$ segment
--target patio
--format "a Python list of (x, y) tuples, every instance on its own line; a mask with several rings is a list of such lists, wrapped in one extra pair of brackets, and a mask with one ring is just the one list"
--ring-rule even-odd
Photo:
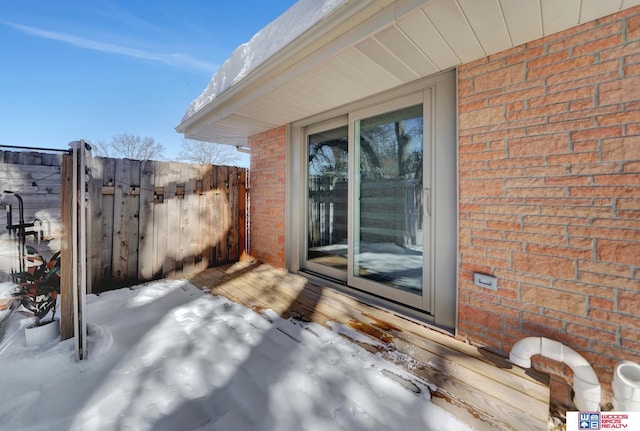
[(335, 290), (313, 284), (303, 277), (287, 273), (264, 264), (246, 261), (213, 268), (181, 277), (187, 277), (193, 284), (213, 295), (221, 295), (257, 311), (271, 309), (284, 318), (291, 318), (318, 323), (335, 331), (357, 343), (362, 347), (400, 365), (406, 370), (436, 385), (438, 389), (432, 393), (432, 402), (450, 412), (478, 430), (495, 430), (546, 429), (549, 412), (549, 389), (545, 375), (514, 367), (504, 358), (456, 340), (424, 325), (376, 307), (365, 304)]

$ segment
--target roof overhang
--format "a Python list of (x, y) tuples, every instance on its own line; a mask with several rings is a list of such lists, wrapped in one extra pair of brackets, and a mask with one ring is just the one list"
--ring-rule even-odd
[(249, 137), (264, 131), (303, 119), (501, 51), (640, 4), (640, 0), (485, 0), (347, 0), (329, 14), (199, 109), (187, 115), (176, 129), (188, 138), (240, 146), (245, 146)]

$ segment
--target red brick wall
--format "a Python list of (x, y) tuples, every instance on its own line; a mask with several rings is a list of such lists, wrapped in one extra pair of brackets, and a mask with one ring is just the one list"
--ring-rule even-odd
[[(544, 336), (566, 343), (588, 359), (608, 391), (615, 362), (624, 359), (640, 361), (640, 6), (459, 67), (459, 148), (460, 238), (459, 335), (475, 343), (490, 346), (506, 354), (517, 340), (527, 336)], [(473, 286), (473, 271), (493, 274), (500, 280), (497, 293)], [(555, 388), (557, 398), (568, 397), (561, 387)], [(538, 367), (553, 366), (539, 362)]]
[(250, 242), (250, 254), (260, 261), (278, 268), (285, 268), (285, 197), (286, 159), (286, 128), (283, 126), (252, 137), (248, 140), (251, 151), (250, 187), (250, 213), (251, 219)]

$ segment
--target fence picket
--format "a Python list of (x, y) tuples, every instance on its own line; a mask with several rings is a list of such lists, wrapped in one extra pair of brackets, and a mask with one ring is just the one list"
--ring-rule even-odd
[[(169, 163), (163, 162), (154, 162), (154, 179), (153, 183), (154, 187), (153, 224), (153, 232), (155, 248), (153, 251), (153, 264), (152, 277), (153, 279), (162, 277), (163, 273), (167, 247), (167, 206), (166, 201), (168, 190), (166, 181), (169, 170)], [(165, 181), (161, 181), (164, 177)]]
[(200, 232), (203, 244), (202, 251), (202, 260), (199, 265), (198, 269), (204, 269), (214, 262), (212, 255), (213, 245), (213, 236), (212, 213), (214, 199), (213, 180), (213, 167), (209, 165), (201, 165), (202, 187), (202, 194), (200, 202), (202, 214), (203, 214)]
[(118, 282), (122, 282), (126, 280), (127, 271), (128, 245), (128, 232), (129, 226), (127, 222), (127, 209), (129, 182), (129, 174), (128, 170), (129, 162), (127, 159), (117, 159), (115, 163), (114, 191), (113, 234), (112, 259), (112, 271), (111, 276), (114, 281)]
[[(92, 293), (100, 280), (102, 240), (100, 227), (95, 223), (87, 223), (87, 235), (88, 239), (87, 250), (87, 275), (87, 293)], [(89, 178), (87, 182), (88, 192), (89, 216), (91, 220), (102, 220), (102, 197), (103, 159), (99, 158), (91, 158), (88, 162), (88, 166)]]
[(102, 214), (100, 219), (90, 221), (95, 229), (95, 224), (100, 224), (100, 229), (95, 234), (100, 236), (102, 241), (101, 245), (98, 249), (101, 253), (100, 264), (99, 268), (93, 268), (94, 273), (91, 278), (95, 281), (94, 287), (98, 287), (104, 280), (111, 280), (113, 263), (112, 265), (114, 234), (114, 193), (104, 194), (104, 189), (114, 190), (115, 170), (116, 160), (104, 158), (102, 161), (102, 178), (96, 177), (96, 181), (102, 183), (103, 192), (102, 197)]
[(224, 262), (228, 260), (228, 245), (227, 241), (229, 226), (229, 198), (228, 194), (229, 174), (229, 170), (227, 166), (217, 166), (218, 182), (217, 190), (219, 191), (220, 202), (219, 200), (219, 217), (220, 215), (218, 231), (216, 262)]
[(198, 205), (198, 198), (196, 194), (196, 183), (199, 177), (199, 173), (196, 165), (183, 165), (182, 178), (185, 188), (184, 198), (182, 204), (182, 214), (181, 219), (183, 228), (181, 237), (182, 249), (183, 272), (188, 273), (195, 271), (195, 266), (198, 244), (198, 231), (200, 215)]
[(167, 245), (163, 267), (163, 275), (173, 275), (176, 271), (180, 271), (182, 267), (178, 266), (177, 257), (179, 256), (180, 220), (179, 214), (181, 201), (182, 197), (177, 194), (177, 187), (180, 180), (180, 166), (175, 163), (169, 163), (165, 186), (165, 205), (167, 206), (166, 231)]
[(138, 271), (137, 278), (141, 280), (151, 280), (154, 276), (154, 250), (155, 246), (154, 225), (154, 211), (155, 207), (154, 200), (154, 162), (149, 160), (141, 162), (140, 183), (139, 210), (138, 259)]
[(126, 250), (127, 254), (126, 261), (126, 270), (125, 281), (138, 279), (139, 230), (139, 217), (141, 209), (140, 181), (142, 161), (125, 159), (127, 162), (129, 173), (129, 187), (127, 192), (126, 216), (125, 221), (127, 225), (126, 238), (123, 232), (123, 239), (127, 241)]
[(238, 242), (230, 239), (238, 237), (238, 224), (237, 219), (239, 218), (232, 215), (239, 215), (239, 202), (237, 193), (230, 192), (233, 190), (239, 190), (239, 179), (238, 168), (230, 167), (228, 170), (228, 176), (229, 192), (228, 196), (229, 202), (229, 225), (227, 239), (228, 237), (227, 250), (228, 256), (239, 256), (239, 246)]

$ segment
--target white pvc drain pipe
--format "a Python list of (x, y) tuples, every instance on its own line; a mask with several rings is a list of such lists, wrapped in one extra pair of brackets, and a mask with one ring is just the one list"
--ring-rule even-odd
[(595, 372), (586, 359), (574, 350), (560, 342), (543, 337), (528, 337), (518, 341), (512, 348), (509, 359), (513, 363), (524, 368), (531, 368), (531, 357), (538, 354), (544, 357), (567, 364), (572, 370), (574, 374), (573, 382), (574, 402), (577, 408), (582, 411), (600, 411), (601, 387)]
[(628, 361), (622, 361), (616, 367), (612, 382), (614, 411), (622, 412), (640, 412), (640, 365), (634, 362)]

